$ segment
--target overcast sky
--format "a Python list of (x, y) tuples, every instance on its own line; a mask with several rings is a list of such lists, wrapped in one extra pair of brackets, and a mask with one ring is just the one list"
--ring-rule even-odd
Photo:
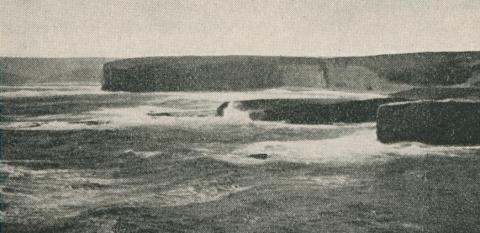
[(296, 0), (195, 0), (189, 1), (167, 0), (0, 0), (0, 56), (80, 57), (87, 56), (128, 57), (174, 55), (213, 55), (236, 54), (302, 56), (338, 56), (427, 51), (445, 51), (480, 50), (480, 0), (327, 0)]

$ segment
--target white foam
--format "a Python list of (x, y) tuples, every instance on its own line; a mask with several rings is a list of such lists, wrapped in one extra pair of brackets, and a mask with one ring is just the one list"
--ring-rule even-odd
[(368, 93), (350, 92), (316, 89), (289, 90), (280, 88), (276, 89), (270, 89), (254, 91), (222, 91), (200, 92), (149, 92), (141, 93), (115, 92), (103, 91), (99, 84), (94, 85), (72, 84), (54, 84), (45, 85), (13, 86), (0, 86), (0, 96), (9, 98), (22, 97), (50, 96), (69, 95), (75, 95), (92, 94), (101, 95), (114, 94), (158, 96), (164, 96), (168, 99), (208, 100), (211, 101), (233, 101), (259, 99), (294, 98), (324, 98), (328, 99), (335, 98), (360, 99), (383, 98), (388, 96), (375, 93)]
[(419, 100), (405, 101), (389, 103), (385, 104), (387, 106), (396, 106), (413, 104), (426, 103), (479, 103), (479, 101), (477, 100), (468, 99), (458, 98), (446, 98), (448, 99), (434, 100)]
[[(82, 176), (85, 171), (65, 169), (50, 169), (34, 170), (26, 167), (9, 165), (7, 164), (2, 164), (0, 167), (1, 171), (9, 174), (9, 177), (33, 177), (38, 179), (43, 178), (49, 178), (53, 180), (59, 181), (78, 182), (86, 182), (102, 184), (104, 185), (111, 184), (125, 180), (117, 179), (109, 179), (89, 177)], [(24, 159), (22, 162), (26, 162)]]
[(355, 123), (347, 123), (325, 124), (294, 124), (288, 123), (281, 121), (254, 121), (253, 124), (258, 127), (269, 129), (283, 128), (286, 129), (322, 129), (326, 130), (343, 129), (358, 129), (371, 128), (375, 128), (376, 124), (375, 122)]
[(103, 126), (83, 124), (79, 123), (74, 123), (65, 121), (61, 121), (53, 120), (55, 121), (41, 122), (37, 122), (33, 121), (29, 122), (4, 122), (0, 123), (0, 129), (19, 130), (72, 130), (93, 129), (105, 129), (110, 127)]
[(10, 98), (25, 97), (53, 96), (74, 95), (83, 95), (87, 94), (104, 95), (113, 94), (113, 92), (108, 92), (101, 90), (101, 86), (0, 86), (1, 91), (0, 93), (0, 97)]
[[(433, 146), (420, 143), (408, 143), (384, 144), (377, 141), (375, 130), (370, 129), (360, 131), (347, 136), (338, 138), (319, 140), (283, 141), (266, 141), (249, 144), (234, 151), (229, 156), (214, 156), (216, 158), (236, 163), (254, 164), (275, 161), (305, 162), (342, 164), (371, 162), (376, 161), (382, 161), (390, 158), (389, 154), (408, 156), (432, 154), (450, 156), (454, 156), (462, 152), (480, 150), (480, 146), (464, 146), (460, 147), (450, 146)], [(267, 153), (270, 157), (265, 160), (260, 160), (247, 157), (251, 154), (257, 154), (260, 153)]]
[(156, 195), (157, 198), (161, 198), (163, 203), (160, 205), (165, 206), (180, 206), (189, 204), (194, 203), (202, 203), (214, 201), (218, 200), (226, 196), (231, 194), (236, 193), (247, 190), (251, 188), (250, 186), (244, 187), (231, 186), (227, 186), (217, 187), (208, 185), (203, 187), (191, 186), (190, 185), (176, 188)]
[(240, 122), (252, 122), (252, 121), (249, 115), (251, 114), (247, 111), (243, 111), (238, 108), (239, 103), (234, 102), (230, 102), (227, 107), (223, 110), (223, 118), (227, 119), (228, 120)]
[(337, 91), (317, 89), (296, 91), (284, 89), (268, 89), (266, 90), (235, 92), (186, 92), (164, 92), (163, 94), (169, 96), (166, 98), (176, 98), (174, 99), (182, 98), (194, 100), (226, 101), (234, 101), (260, 99), (269, 99), (288, 98), (292, 99), (301, 98), (310, 98), (333, 99), (360, 99), (383, 98), (388, 97), (385, 95), (373, 93), (361, 93)]
[(143, 126), (151, 126), (155, 125), (187, 127), (188, 128), (202, 126), (213, 126), (221, 124), (231, 124), (236, 125), (246, 123), (243, 121), (238, 121), (226, 118), (216, 117), (213, 115), (204, 117), (180, 116), (175, 117), (167, 116), (153, 117), (147, 114), (153, 112), (169, 112), (178, 111), (178, 109), (173, 109), (151, 106), (137, 106), (139, 107), (125, 108), (108, 108), (88, 113), (96, 116), (96, 119), (109, 120), (111, 123), (107, 126), (112, 127), (120, 127)]
[(334, 187), (338, 187), (348, 185), (354, 184), (357, 180), (352, 178), (352, 177), (344, 175), (330, 175), (326, 176), (300, 176), (289, 178), (285, 178), (290, 181), (307, 183), (309, 184), (321, 186), (325, 186), (330, 188)]
[(142, 158), (148, 158), (156, 156), (161, 154), (161, 151), (142, 151), (126, 150), (121, 154), (132, 155)]
[[(194, 115), (203, 111), (199, 110), (194, 111), (190, 110), (144, 105), (140, 106), (116, 108), (104, 108), (82, 114), (62, 114), (23, 118), (23, 122), (0, 122), (0, 129), (29, 130), (80, 130), (84, 129), (95, 130), (100, 130), (142, 126), (173, 126), (181, 128), (215, 127), (220, 126), (253, 126), (268, 129), (282, 128), (291, 129), (327, 129), (350, 128), (371, 128), (375, 126), (375, 123), (346, 124), (316, 125), (289, 124), (284, 122), (266, 121), (251, 121), (248, 111), (242, 111), (234, 106), (230, 106), (225, 109), (223, 117), (215, 117), (215, 110), (209, 110), (209, 115), (199, 116)], [(151, 116), (150, 113), (179, 113), (174, 116)], [(88, 124), (89, 121), (99, 122), (99, 124)]]
[[(35, 117), (24, 117), (16, 116), (20, 122), (0, 122), (0, 128), (22, 130), (54, 130), (107, 129), (123, 127), (148, 126), (159, 125), (185, 127), (189, 128), (202, 126), (231, 125), (255, 125), (261, 127), (339, 127), (337, 126), (305, 126), (297, 125), (293, 126), (280, 122), (263, 122), (250, 120), (248, 112), (239, 110), (231, 104), (225, 109), (224, 117), (215, 117), (216, 108), (223, 102), (230, 101), (251, 99), (286, 98), (354, 98), (359, 99), (377, 97), (385, 97), (377, 94), (363, 93), (352, 93), (323, 90), (310, 90), (294, 91), (282, 89), (272, 89), (268, 90), (244, 92), (164, 92), (142, 93), (120, 93), (118, 98), (127, 95), (150, 95), (154, 98), (138, 103), (140, 106), (126, 107), (105, 108), (80, 114), (68, 114), (46, 115)], [(75, 86), (71, 87), (59, 86), (49, 87), (43, 91), (29, 88), (46, 88), (33, 86), (18, 90), (25, 91), (25, 93), (8, 92), (4, 95), (21, 96), (58, 95), (67, 93), (74, 94), (100, 93), (105, 94), (118, 93), (101, 91), (99, 86)], [(161, 112), (176, 113), (171, 116), (151, 116), (151, 113), (163, 113)], [(83, 124), (78, 121), (98, 121), (106, 124)], [(159, 107), (164, 104), (170, 107)], [(34, 92), (28, 94), (29, 90)]]

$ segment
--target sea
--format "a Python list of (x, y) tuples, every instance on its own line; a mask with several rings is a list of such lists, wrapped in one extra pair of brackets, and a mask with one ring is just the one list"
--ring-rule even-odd
[[(478, 153), (480, 148), (475, 146), (434, 146), (411, 142), (384, 144), (377, 141), (375, 123), (313, 125), (291, 124), (283, 122), (252, 121), (247, 111), (240, 110), (233, 102), (242, 100), (286, 98), (355, 99), (384, 98), (386, 94), (307, 89), (284, 88), (242, 92), (170, 92), (138, 93), (102, 91), (99, 84), (56, 83), (25, 86), (1, 86), (2, 118), (0, 125), (2, 140), (0, 182), (1, 207), (0, 218), (4, 232), (371, 232), (375, 231), (410, 232), (424, 232), (431, 223), (419, 217), (414, 207), (419, 203), (402, 198), (406, 194), (402, 188), (386, 186), (384, 177), (391, 163), (407, 158), (416, 159), (431, 156), (451, 158)], [(405, 173), (408, 179), (423, 179), (423, 170), (416, 170)], [(223, 102), (232, 102), (225, 110), (223, 116), (217, 116), (217, 109)], [(254, 154), (266, 154), (266, 158), (254, 158)]]

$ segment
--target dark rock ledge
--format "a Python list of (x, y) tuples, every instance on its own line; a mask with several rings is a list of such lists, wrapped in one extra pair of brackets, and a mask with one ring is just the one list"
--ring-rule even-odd
[(378, 140), (384, 143), (391, 143), (403, 141), (414, 141), (439, 145), (465, 145), (480, 144), (480, 102), (467, 100), (421, 100), (416, 101), (393, 103), (380, 106), (377, 116), (377, 134)]

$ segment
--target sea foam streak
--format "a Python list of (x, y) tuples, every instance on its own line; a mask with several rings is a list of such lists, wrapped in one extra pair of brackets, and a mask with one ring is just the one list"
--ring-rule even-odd
[(85, 94), (100, 95), (113, 94), (113, 92), (106, 92), (102, 90), (100, 86), (83, 85), (79, 86), (78, 85), (72, 86), (48, 85), (50, 86), (0, 86), (0, 96), (6, 98), (30, 97), (51, 96), (76, 95), (87, 95)]
[(0, 96), (9, 98), (22, 97), (56, 96), (67, 95), (76, 95), (93, 94), (98, 95), (113, 94), (136, 95), (161, 96), (168, 96), (168, 98), (178, 99), (201, 100), (224, 101), (246, 100), (255, 99), (288, 98), (344, 98), (359, 99), (382, 98), (386, 97), (385, 95), (373, 93), (357, 93), (338, 91), (315, 89), (299, 90), (277, 89), (271, 89), (255, 91), (244, 91), (240, 92), (236, 91), (202, 92), (149, 92), (141, 93), (115, 92), (103, 91), (100, 85), (76, 85), (70, 86), (54, 84), (49, 85), (27, 86), (0, 86)]
[(331, 99), (359, 99), (357, 100), (376, 98), (385, 98), (388, 96), (375, 93), (360, 93), (337, 91), (316, 89), (306, 90), (271, 89), (256, 91), (232, 92), (162, 92), (170, 97), (166, 97), (176, 99), (181, 98), (193, 100), (197, 99), (198, 100), (223, 101), (238, 101), (243, 100), (266, 99), (271, 99), (288, 98), (293, 99), (308, 98)]
[[(392, 155), (406, 156), (410, 156), (431, 154), (449, 156), (454, 156), (460, 153), (480, 150), (480, 146), (435, 146), (408, 142), (392, 144), (384, 144), (377, 141), (375, 130), (370, 129), (366, 130), (364, 129), (349, 135), (337, 138), (320, 140), (279, 141), (265, 141), (248, 144), (234, 151), (227, 156), (215, 156), (215, 158), (235, 163), (255, 164), (276, 161), (305, 162), (340, 164), (359, 163), (388, 160)], [(265, 160), (254, 159), (247, 156), (257, 153), (267, 153), (270, 157)]]

